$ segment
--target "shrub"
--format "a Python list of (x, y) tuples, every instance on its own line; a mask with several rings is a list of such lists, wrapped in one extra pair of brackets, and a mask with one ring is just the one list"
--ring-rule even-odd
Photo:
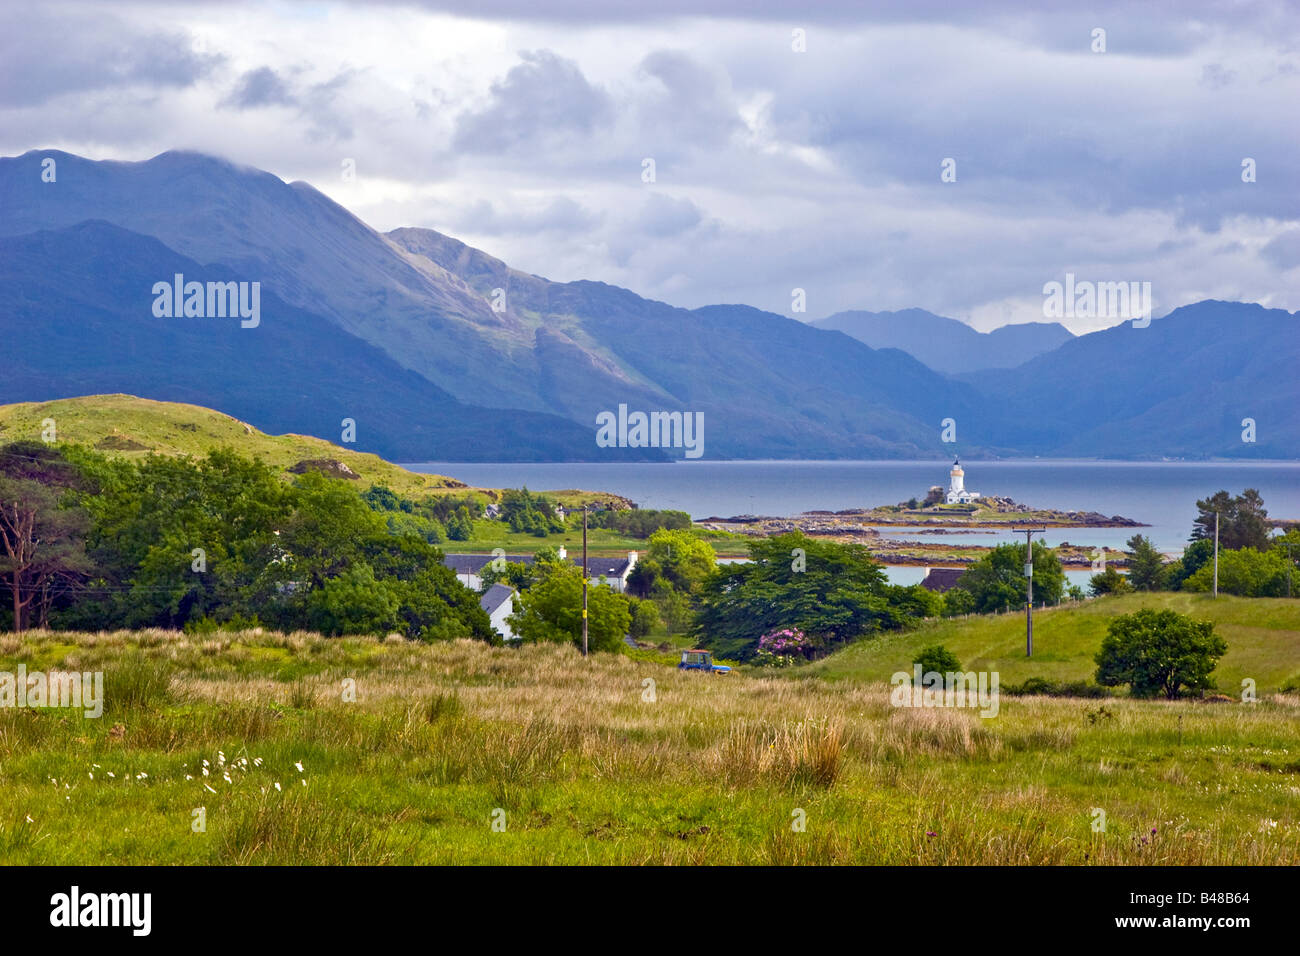
[(956, 655), (941, 645), (935, 645), (923, 649), (913, 660), (913, 665), (920, 665), (923, 673), (937, 672), (941, 674), (961, 672), (962, 668), (959, 660)]
[(1210, 676), (1219, 659), (1227, 650), (1226, 641), (1213, 634), (1213, 622), (1194, 620), (1171, 610), (1142, 609), (1133, 613), (1119, 616), (1112, 621), (1095, 660), (1098, 665), (1096, 677), (1099, 684), (1110, 686), (1128, 683), (1134, 696), (1151, 697), (1161, 693), (1171, 699), (1179, 697), (1182, 686), (1192, 690), (1210, 689), (1215, 686)]

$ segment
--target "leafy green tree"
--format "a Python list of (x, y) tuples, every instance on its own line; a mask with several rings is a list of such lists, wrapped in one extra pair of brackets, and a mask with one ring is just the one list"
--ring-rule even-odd
[(1175, 591), (1182, 590), (1187, 579), (1213, 560), (1213, 540), (1201, 539), (1192, 542), (1185, 548), (1182, 557), (1164, 566), (1160, 578), (1161, 590)]
[(761, 636), (782, 628), (797, 628), (822, 651), (886, 628), (897, 628), (910, 619), (904, 610), (892, 605), (883, 569), (863, 546), (818, 540), (796, 532), (750, 542), (751, 561), (723, 566), (705, 582), (693, 631), (699, 643), (714, 650), (719, 656), (743, 660), (753, 656)]
[(462, 505), (451, 513), (446, 522), (446, 534), (450, 540), (459, 541), (470, 541), (473, 535), (473, 520), (467, 506)]
[(1104, 571), (1091, 576), (1089, 583), (1090, 592), (1094, 596), (1129, 593), (1134, 590), (1128, 579), (1112, 566), (1108, 566)]
[(676, 530), (689, 530), (691, 526), (691, 517), (686, 512), (671, 510), (639, 509), (634, 508), (615, 510), (611, 509), (595, 512), (589, 516), (589, 526), (605, 528), (627, 535), (640, 538), (647, 538), (660, 529)]
[(1100, 685), (1111, 686), (1128, 683), (1134, 696), (1151, 697), (1163, 693), (1169, 700), (1178, 697), (1183, 687), (1193, 690), (1213, 689), (1214, 683), (1210, 676), (1220, 657), (1227, 652), (1226, 641), (1214, 634), (1213, 622), (1195, 620), (1170, 610), (1143, 609), (1113, 619), (1095, 660), (1098, 666), (1095, 678)]
[(660, 622), (660, 616), (656, 605), (651, 601), (630, 597), (631, 621), (629, 632), (634, 639), (642, 639), (648, 636)]
[(541, 494), (530, 493), (526, 487), (519, 489), (506, 489), (502, 492), (500, 504), (502, 518), (513, 531), (530, 533), (539, 537), (545, 537), (550, 533), (563, 531), (564, 527), (557, 515), (551, 501)]
[[(514, 632), (524, 642), (571, 642), (580, 647), (582, 642), (582, 571), (577, 566), (565, 563), (546, 566), (543, 576), (518, 597), (515, 613), (508, 619)], [(588, 642), (591, 650), (616, 651), (631, 627), (632, 619), (629, 600), (606, 585), (588, 587)]]
[(921, 586), (920, 584), (904, 586), (887, 585), (886, 594), (889, 602), (906, 615), (918, 618), (930, 618), (942, 616), (946, 609), (944, 596)]
[[(86, 545), (99, 574), (88, 586), (102, 597), (68, 615), (75, 624), (90, 625), (179, 627), (193, 617), (256, 614), (274, 595), (284, 567), (277, 531), (291, 514), (290, 490), (272, 468), (227, 450), (217, 450), (200, 459), (149, 456), (137, 464), (115, 468), (89, 467), (101, 482), (98, 493), (80, 499), (92, 517)], [(303, 480), (331, 481), (312, 471)], [(369, 515), (354, 493), (351, 499)]]
[(362, 498), (344, 481), (309, 471), (297, 477), (291, 495), (292, 511), (278, 537), (285, 558), (286, 574), (299, 584), (313, 589), (365, 559), (367, 542), (387, 536), (387, 524), (384, 518), (370, 509)]
[(1219, 547), (1234, 550), (1247, 547), (1265, 551), (1269, 545), (1269, 528), (1268, 515), (1258, 490), (1247, 488), (1242, 494), (1235, 497), (1225, 490), (1220, 490), (1209, 498), (1197, 501), (1198, 515), (1194, 521), (1191, 540), (1213, 540), (1215, 536), (1215, 514), (1219, 514)]
[[(1221, 592), (1247, 597), (1282, 597), (1286, 590), (1286, 553), (1275, 550), (1261, 552), (1249, 546), (1235, 551), (1221, 549), (1219, 564), (1219, 588)], [(1201, 567), (1183, 583), (1184, 590), (1203, 592), (1213, 590), (1213, 561)]]
[[(976, 613), (989, 613), (1024, 607), (1027, 594), (1027, 583), (1023, 570), (1026, 552), (1025, 546), (1020, 544), (1003, 544), (994, 548), (971, 565), (961, 577), (961, 587), (970, 592), (974, 600)], [(1060, 603), (1064, 590), (1064, 571), (1056, 552), (1036, 540), (1033, 545), (1034, 604), (1056, 605)]]
[(688, 595), (695, 595), (716, 570), (716, 554), (712, 546), (687, 531), (662, 529), (650, 535), (648, 549), (629, 576), (629, 591), (643, 597), (651, 593), (656, 581), (663, 579), (676, 591)]
[(312, 591), (307, 597), (307, 620), (310, 627), (326, 635), (364, 634), (379, 635), (395, 630), (400, 624), (401, 599), (390, 582), (378, 580), (368, 564), (356, 563)]
[(933, 672), (943, 674), (960, 672), (962, 667), (957, 656), (942, 645), (933, 645), (925, 648), (917, 654), (912, 663), (921, 665), (923, 674)]
[(1143, 591), (1157, 590), (1160, 584), (1164, 563), (1163, 555), (1157, 550), (1148, 538), (1140, 534), (1136, 534), (1127, 541), (1128, 555), (1128, 581), (1134, 590)]
[(951, 617), (974, 613), (976, 604), (973, 594), (963, 587), (957, 586), (950, 589), (942, 594), (944, 605), (942, 615)]

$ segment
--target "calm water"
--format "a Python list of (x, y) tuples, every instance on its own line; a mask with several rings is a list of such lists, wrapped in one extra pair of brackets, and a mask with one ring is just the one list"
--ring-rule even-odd
[[(446, 474), (476, 486), (603, 490), (627, 496), (643, 507), (683, 510), (698, 519), (746, 514), (782, 516), (813, 510), (840, 510), (898, 503), (912, 497), (923, 498), (931, 485), (948, 486), (948, 461), (829, 462), (751, 461), (739, 462), (681, 461), (669, 463), (424, 463), (405, 466), (413, 470)], [(1151, 463), (1037, 460), (963, 463), (966, 487), (982, 494), (1007, 496), (1030, 506), (1121, 515), (1152, 525), (1141, 530), (1163, 551), (1176, 551), (1185, 545), (1196, 513), (1194, 502), (1224, 488), (1236, 495), (1249, 486), (1259, 490), (1272, 517), (1300, 519), (1300, 463)], [(1045, 537), (1048, 544), (1070, 543), (1121, 548), (1134, 531), (1123, 529), (1050, 529)], [(968, 533), (934, 537), (900, 533), (905, 538), (988, 544), (1011, 539), (1011, 535)]]

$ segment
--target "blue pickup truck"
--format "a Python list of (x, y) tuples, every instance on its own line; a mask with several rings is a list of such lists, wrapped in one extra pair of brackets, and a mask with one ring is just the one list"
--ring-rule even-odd
[(731, 671), (730, 666), (714, 664), (712, 658), (711, 652), (707, 650), (696, 649), (682, 651), (681, 659), (678, 665), (678, 669), (692, 671), (703, 671), (718, 674), (725, 674)]

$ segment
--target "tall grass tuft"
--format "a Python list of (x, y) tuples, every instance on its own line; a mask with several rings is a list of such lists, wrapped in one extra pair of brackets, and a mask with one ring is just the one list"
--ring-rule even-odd
[(104, 670), (104, 707), (106, 713), (118, 713), (134, 710), (159, 710), (174, 701), (171, 666), (164, 661), (135, 650), (107, 663)]

